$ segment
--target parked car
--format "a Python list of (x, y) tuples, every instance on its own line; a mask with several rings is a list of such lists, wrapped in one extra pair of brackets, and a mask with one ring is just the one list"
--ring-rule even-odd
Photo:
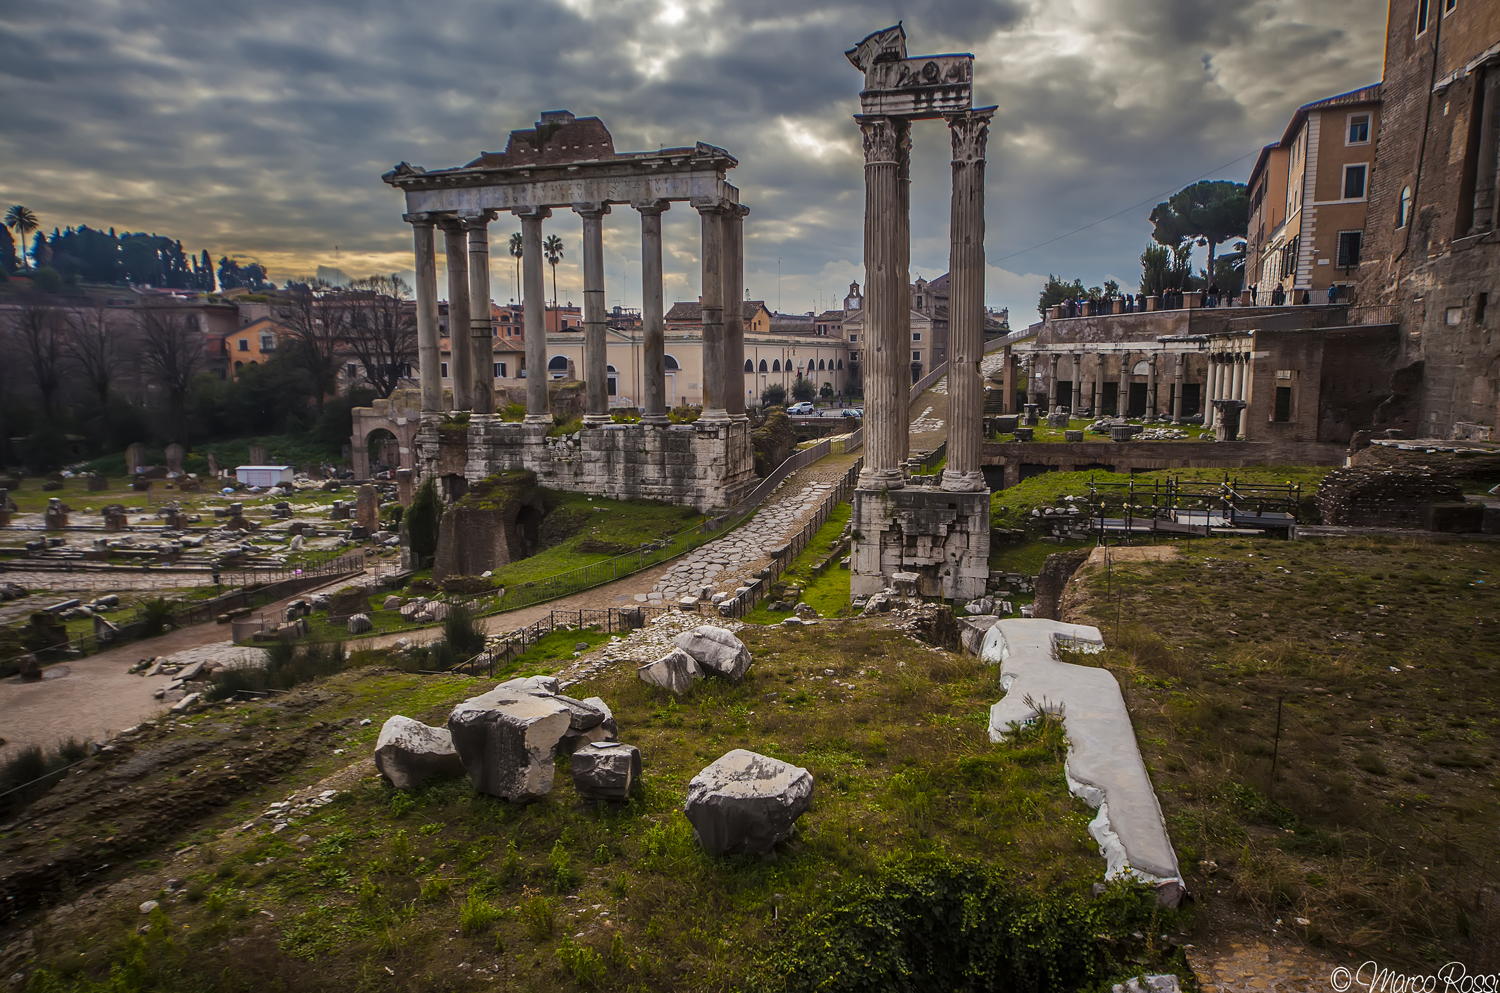
[(803, 401), (791, 405), (787, 409), (789, 414), (796, 415), (812, 415), (814, 412), (814, 404), (809, 401)]
[(851, 417), (855, 418), (859, 418), (863, 417), (863, 410), (858, 408), (845, 408), (842, 412), (842, 416), (847, 418)]

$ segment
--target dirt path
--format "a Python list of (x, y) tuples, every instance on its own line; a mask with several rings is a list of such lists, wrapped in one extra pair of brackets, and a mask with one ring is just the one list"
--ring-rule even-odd
[[(48, 747), (71, 736), (94, 741), (156, 715), (164, 706), (152, 694), (165, 682), (163, 678), (147, 679), (127, 671), (141, 658), (172, 655), (212, 645), (229, 645), (229, 626), (208, 622), (175, 630), (169, 633), (49, 667), (41, 682), (24, 682), (17, 676), (0, 680), (0, 739), (0, 759), (31, 743)], [(280, 611), (289, 601), (309, 596), (316, 590), (307, 590), (265, 607), (265, 612)], [(323, 588), (346, 586), (351, 578), (344, 575)]]
[(917, 398), (910, 406), (909, 453), (914, 454), (920, 451), (933, 451), (948, 438), (947, 424), (949, 413), (946, 375)]

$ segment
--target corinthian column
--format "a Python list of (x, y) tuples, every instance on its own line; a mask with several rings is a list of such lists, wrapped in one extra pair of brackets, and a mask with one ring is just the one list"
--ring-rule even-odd
[(448, 328), (450, 343), (449, 373), (452, 384), (452, 410), (470, 410), (471, 365), (470, 356), (465, 346), (470, 319), (470, 297), (468, 253), (463, 220), (454, 216), (444, 217), (441, 225), (445, 239), (449, 315)]
[(1186, 353), (1178, 353), (1175, 360), (1174, 371), (1174, 388), (1172, 410), (1172, 423), (1179, 426), (1182, 421), (1184, 382), (1186, 359)]
[(468, 234), (468, 299), (470, 315), (466, 337), (461, 335), (450, 313), (451, 340), (455, 357), (461, 349), (469, 352), (470, 393), (469, 397), (473, 412), (480, 414), (494, 414), (493, 364), (494, 330), (491, 301), (488, 225), (494, 218), (493, 212), (487, 210), (464, 218)]
[(542, 250), (542, 221), (551, 215), (551, 209), (543, 207), (513, 208), (513, 212), (521, 219), (523, 244), (523, 312), (527, 377), (525, 422), (551, 425), (552, 419), (547, 392), (547, 346), (545, 324), (545, 297)]
[(691, 204), (700, 212), (702, 228), (701, 265), (703, 363), (702, 402), (703, 406), (700, 420), (706, 423), (723, 423), (729, 420), (724, 394), (725, 382), (725, 351), (723, 317), (723, 234), (725, 206), (720, 200), (695, 200)]
[(607, 386), (607, 359), (605, 297), (602, 245), (602, 217), (611, 211), (608, 203), (577, 203), (572, 208), (583, 219), (584, 337), (584, 377), (586, 389), (586, 412), (583, 423), (596, 426), (610, 422)]
[(442, 398), (436, 286), (434, 221), (429, 214), (406, 214), (404, 219), (413, 225), (415, 248), (415, 288), (418, 334), (419, 379), (423, 414), (441, 412)]
[[(952, 146), (952, 182), (950, 228), (950, 272), (948, 380), (949, 412), (948, 461), (942, 476), (942, 488), (951, 491), (977, 491), (987, 489), (980, 463), (984, 398), (980, 365), (983, 355), (985, 252), (984, 180), (987, 132), (992, 110), (949, 117)], [(1055, 391), (1056, 356), (1053, 365)]]
[(865, 438), (866, 458), (858, 484), (861, 489), (901, 488), (905, 485), (903, 464), (907, 454), (909, 391), (909, 330), (904, 338), (902, 316), (909, 311), (900, 244), (903, 170), (909, 126), (904, 120), (873, 116), (858, 117), (863, 136), (866, 187), (864, 240), (865, 282)]
[(642, 234), (642, 293), (643, 371), (642, 423), (666, 426), (664, 347), (663, 285), (661, 215), (671, 204), (665, 200), (650, 200), (633, 203), (634, 208), (641, 214)]
[(738, 420), (746, 419), (746, 381), (744, 373), (743, 299), (743, 220), (750, 208), (737, 204), (727, 206), (723, 221), (724, 346), (725, 350), (724, 370), (725, 378), (724, 398), (727, 410), (731, 417)]

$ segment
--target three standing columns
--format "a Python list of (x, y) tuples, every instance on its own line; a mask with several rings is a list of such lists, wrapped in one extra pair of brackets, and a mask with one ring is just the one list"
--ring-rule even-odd
[[(984, 399), (982, 375), (985, 266), (985, 214), (984, 210), (985, 152), (989, 122), (994, 111), (981, 111), (948, 117), (952, 147), (952, 184), (950, 230), (950, 350), (948, 370), (949, 420), (948, 461), (942, 476), (942, 489), (953, 491), (976, 491), (988, 489), (980, 464)], [(905, 402), (900, 411), (902, 422), (907, 422)], [(903, 400), (908, 391), (900, 389)]]
[[(865, 159), (865, 218), (864, 231), (866, 342), (865, 383), (866, 402), (865, 435), (866, 458), (857, 486), (862, 489), (895, 489), (905, 487), (904, 462), (908, 453), (908, 418), (910, 337), (906, 326), (909, 319), (908, 287), (904, 279), (902, 239), (907, 226), (903, 221), (905, 166), (909, 153), (909, 123), (903, 119), (878, 116), (859, 116)], [(956, 358), (954, 319), (958, 312), (957, 286), (950, 287), (950, 350)], [(955, 446), (950, 427), (950, 466), (953, 462)]]
[(611, 211), (608, 203), (573, 204), (573, 209), (583, 220), (584, 338), (584, 362), (583, 377), (586, 389), (586, 412), (583, 420), (586, 425), (597, 426), (611, 421), (607, 388), (606, 324), (602, 237), (602, 217)]
[(542, 250), (542, 221), (551, 215), (550, 207), (514, 208), (522, 224), (523, 313), (527, 374), (525, 423), (552, 425), (552, 417), (547, 392), (547, 347), (545, 321), (545, 287)]
[(633, 206), (641, 214), (642, 236), (642, 281), (643, 377), (642, 423), (660, 425), (668, 424), (665, 391), (664, 314), (661, 214), (671, 206), (667, 200), (636, 201)]
[(436, 285), (435, 223), (431, 215), (418, 213), (403, 216), (413, 226), (415, 263), (415, 290), (417, 314), (419, 377), (422, 411), (428, 414), (442, 411), (442, 395)]

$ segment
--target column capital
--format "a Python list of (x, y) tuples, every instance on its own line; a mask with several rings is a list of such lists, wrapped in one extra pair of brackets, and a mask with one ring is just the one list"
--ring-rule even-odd
[(516, 216), (522, 219), (533, 219), (540, 220), (548, 218), (553, 214), (549, 207), (535, 206), (527, 206), (525, 207), (515, 207), (511, 208), (511, 213)]
[(610, 204), (606, 202), (576, 202), (571, 204), (571, 208), (576, 214), (586, 218), (601, 218), (611, 212)]
[(459, 214), (456, 219), (465, 228), (470, 230), (485, 228), (497, 218), (497, 211), (490, 209), (484, 209), (477, 212)]
[(947, 116), (952, 144), (952, 162), (957, 163), (971, 163), (985, 161), (988, 129), (995, 108), (983, 108), (961, 114)]
[(696, 210), (703, 214), (723, 214), (728, 213), (737, 206), (722, 198), (706, 197), (695, 197), (690, 200), (690, 205)]
[(401, 216), (403, 220), (415, 226), (433, 226), (438, 220), (441, 215), (427, 212), (414, 212), (412, 213), (405, 213)]
[(664, 199), (644, 199), (631, 201), (631, 207), (642, 214), (651, 215), (658, 215), (670, 209), (671, 201)]
[(861, 128), (865, 161), (866, 165), (885, 163), (898, 164), (902, 161), (906, 143), (909, 136), (909, 123), (902, 119), (882, 116), (856, 115), (856, 120)]

